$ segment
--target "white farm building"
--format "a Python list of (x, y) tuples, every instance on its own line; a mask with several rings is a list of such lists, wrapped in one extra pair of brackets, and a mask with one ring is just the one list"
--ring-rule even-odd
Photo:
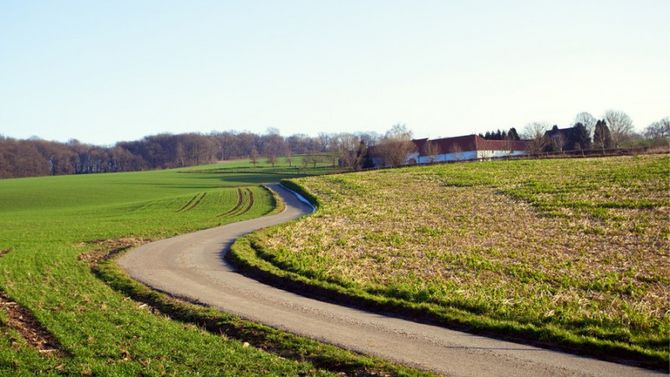
[[(490, 140), (474, 134), (464, 136), (445, 138), (430, 140), (426, 138), (412, 140), (415, 149), (406, 156), (405, 164), (411, 165), (416, 164), (426, 164), (438, 162), (461, 161), (527, 155), (529, 148), (529, 141), (525, 140)], [(384, 157), (376, 152), (374, 145), (369, 150), (370, 156), (374, 166), (385, 166)]]
[(489, 140), (477, 135), (468, 135), (464, 136), (437, 139), (433, 140), (426, 139), (418, 139), (412, 140), (416, 147), (415, 152), (409, 154), (407, 158), (407, 164), (424, 164), (434, 162), (469, 160), (514, 156), (519, 156), (528, 154), (528, 141), (522, 140)]

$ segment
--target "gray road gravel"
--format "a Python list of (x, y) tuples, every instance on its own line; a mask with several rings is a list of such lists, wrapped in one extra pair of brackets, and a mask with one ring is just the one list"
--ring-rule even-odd
[(452, 376), (639, 376), (657, 374), (652, 371), (474, 335), (340, 306), (308, 298), (263, 284), (235, 272), (235, 268), (223, 260), (222, 256), (237, 237), (254, 230), (288, 221), (311, 212), (311, 208), (281, 186), (269, 185), (286, 201), (286, 210), (282, 213), (187, 234), (151, 243), (130, 251), (119, 259), (119, 264), (134, 278), (154, 288), (179, 296), (199, 301), (250, 320), (364, 353)]

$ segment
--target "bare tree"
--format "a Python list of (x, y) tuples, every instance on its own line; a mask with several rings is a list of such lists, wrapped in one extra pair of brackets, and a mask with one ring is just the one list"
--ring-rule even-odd
[(609, 110), (605, 112), (604, 118), (610, 130), (613, 144), (615, 148), (618, 148), (623, 141), (633, 133), (633, 123), (631, 118), (625, 113), (621, 111)]
[(364, 156), (363, 151), (360, 149), (365, 146), (361, 139), (357, 135), (346, 133), (332, 135), (331, 144), (332, 153), (337, 156), (337, 158), (341, 165), (347, 167), (354, 169), (358, 169), (362, 163)]
[(277, 162), (277, 155), (273, 153), (271, 153), (267, 155), (267, 163), (272, 164), (270, 165), (274, 168)]
[(651, 124), (645, 129), (644, 134), (646, 138), (653, 139), (665, 139), (670, 138), (670, 117), (666, 117)]
[(529, 147), (529, 152), (533, 154), (539, 153), (543, 149), (546, 144), (545, 132), (550, 128), (550, 124), (547, 122), (532, 122), (525, 126), (522, 134), (524, 138), (530, 140)]
[(309, 164), (312, 164), (313, 168), (316, 168), (317, 164), (318, 164), (324, 161), (324, 156), (318, 152), (310, 152), (303, 156), (303, 163), (305, 167)]
[(338, 165), (339, 158), (338, 143), (336, 136), (331, 134), (328, 139), (327, 150), (326, 149), (327, 155), (327, 157), (330, 161), (332, 166), (335, 167)]
[(185, 165), (185, 154), (184, 150), (183, 145), (181, 142), (177, 142), (175, 148), (175, 157), (177, 165), (177, 166), (182, 167)]
[(331, 142), (331, 135), (329, 134), (324, 133), (320, 133), (317, 137), (316, 142), (318, 149), (313, 149), (314, 152), (320, 151), (321, 152), (326, 151)]
[(268, 162), (271, 157), (276, 163), (277, 157), (285, 154), (287, 149), (285, 141), (283, 137), (279, 134), (277, 129), (273, 128), (269, 128), (266, 135), (263, 135), (261, 139), (263, 144), (263, 152), (266, 157), (268, 157)]
[(291, 166), (292, 168), (292, 156), (293, 158), (292, 152), (290, 148), (288, 148), (286, 152), (286, 160), (290, 168)]
[(258, 156), (259, 158), (258, 152), (255, 146), (253, 146), (249, 155), (250, 160), (252, 164), (253, 164), (255, 168), (258, 161)]
[(575, 124), (580, 123), (585, 127), (587, 131), (590, 137), (593, 133), (594, 128), (597, 121), (597, 119), (591, 114), (587, 112), (581, 112), (581, 113), (576, 114), (574, 122)]
[(412, 141), (412, 132), (406, 128), (406, 125), (398, 124), (392, 127), (385, 135), (375, 149), (384, 162), (385, 165), (392, 166), (400, 166), (406, 163), (408, 154), (414, 151), (416, 147)]

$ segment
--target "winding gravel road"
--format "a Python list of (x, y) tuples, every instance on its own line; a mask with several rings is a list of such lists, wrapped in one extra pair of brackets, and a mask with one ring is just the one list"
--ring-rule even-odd
[(125, 254), (118, 262), (132, 277), (154, 288), (177, 296), (199, 301), (250, 320), (364, 353), (452, 376), (638, 376), (660, 374), (647, 370), (484, 337), (345, 307), (308, 298), (263, 284), (235, 272), (235, 268), (222, 259), (235, 238), (251, 231), (291, 220), (311, 212), (311, 207), (301, 201), (290, 191), (278, 185), (270, 185), (286, 202), (286, 210), (282, 213), (208, 229), (147, 244)]

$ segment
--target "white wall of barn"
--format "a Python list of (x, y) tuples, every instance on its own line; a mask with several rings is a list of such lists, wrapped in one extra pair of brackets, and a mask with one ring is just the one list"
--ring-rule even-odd
[(478, 159), (494, 158), (512, 156), (519, 156), (526, 155), (528, 151), (493, 150), (481, 150), (479, 151), (468, 151), (448, 153), (431, 156), (419, 156), (417, 152), (412, 153), (407, 156), (407, 162), (410, 163), (427, 164), (433, 162), (441, 162), (458, 161)]
[(462, 152), (456, 152), (452, 153), (440, 154), (433, 156), (417, 156), (412, 157), (420, 164), (424, 164), (434, 162), (439, 162), (458, 161), (476, 159), (477, 157), (477, 151), (464, 151)]
[(528, 151), (522, 151), (516, 150), (512, 151), (508, 150), (481, 150), (477, 152), (477, 158), (495, 158), (499, 157), (518, 156), (526, 155)]

